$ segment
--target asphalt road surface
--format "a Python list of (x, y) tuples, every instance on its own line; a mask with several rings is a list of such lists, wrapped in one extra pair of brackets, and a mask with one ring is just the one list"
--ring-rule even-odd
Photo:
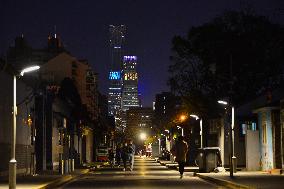
[(185, 173), (183, 178), (180, 179), (178, 171), (174, 170), (170, 170), (151, 159), (145, 158), (135, 157), (135, 164), (133, 172), (128, 170), (125, 172), (120, 168), (102, 168), (91, 172), (81, 177), (63, 185), (59, 188), (64, 189), (94, 188), (97, 189), (110, 189), (114, 188), (121, 189), (155, 189), (163, 189), (167, 188), (176, 189), (201, 189), (222, 188), (207, 182), (197, 177), (193, 177), (193, 173)]

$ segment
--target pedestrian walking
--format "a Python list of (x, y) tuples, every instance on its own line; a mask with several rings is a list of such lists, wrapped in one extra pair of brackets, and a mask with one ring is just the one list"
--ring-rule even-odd
[(115, 158), (114, 153), (112, 148), (111, 150), (110, 148), (109, 152), (108, 156), (109, 155), (108, 159), (109, 159), (110, 166), (113, 168), (115, 163)]
[(130, 171), (134, 170), (133, 169), (134, 163), (135, 149), (135, 145), (134, 145), (132, 140), (129, 140), (128, 148), (128, 152), (130, 165)]
[(121, 156), (123, 163), (123, 167), (124, 165), (123, 171), (126, 171), (127, 166), (127, 162), (129, 158), (129, 152), (128, 154), (129, 149), (128, 144), (126, 141), (121, 149)]
[(117, 166), (120, 167), (121, 159), (121, 150), (122, 146), (120, 145), (118, 145), (116, 149), (116, 153), (115, 158), (116, 158)]
[(180, 175), (180, 179), (184, 178), (183, 177), (184, 170), (186, 159), (186, 155), (188, 151), (188, 144), (184, 141), (184, 137), (183, 136), (179, 136), (175, 144), (171, 150), (171, 153), (176, 157), (175, 160), (177, 162), (178, 162), (179, 169)]

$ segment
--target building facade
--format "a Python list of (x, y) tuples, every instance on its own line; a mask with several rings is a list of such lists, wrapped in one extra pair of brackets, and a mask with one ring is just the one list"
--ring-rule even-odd
[(122, 100), (122, 110), (123, 112), (127, 111), (130, 107), (139, 107), (140, 105), (138, 95), (138, 82), (137, 63), (137, 57), (135, 56), (124, 56), (123, 61), (123, 72), (122, 70), (123, 77)]
[(120, 113), (121, 107), (121, 99), (122, 83), (121, 72), (120, 70), (118, 71), (110, 71), (109, 74), (109, 83), (108, 102), (108, 115), (111, 116), (118, 117)]
[(117, 71), (121, 70), (122, 66), (122, 59), (124, 54), (125, 48), (125, 43), (126, 27), (125, 25), (113, 26), (115, 25), (110, 25), (109, 28), (110, 42), (109, 40), (110, 47), (111, 65), (111, 71)]
[(109, 116), (120, 117), (121, 103), (121, 98), (122, 82), (121, 77), (122, 63), (124, 51), (125, 42), (126, 26), (122, 25), (117, 26), (111, 25), (109, 27), (109, 37), (110, 59), (111, 65), (110, 63), (109, 80), (108, 101), (108, 112)]
[(145, 133), (147, 136), (151, 136), (153, 127), (152, 128), (153, 121), (153, 117), (154, 113), (152, 108), (144, 107), (130, 107), (126, 112), (126, 130), (127, 136), (133, 139), (136, 144), (137, 144), (141, 143), (140, 139), (140, 135), (141, 133)]
[(163, 92), (161, 93), (156, 95), (155, 101), (153, 105), (154, 113), (155, 118), (154, 121), (155, 126), (161, 129), (168, 123), (171, 122), (180, 110), (181, 104), (181, 99), (178, 97), (169, 92)]
[[(35, 170), (34, 145), (34, 138), (31, 137), (32, 128), (34, 123), (30, 119), (34, 112), (33, 111), (34, 98), (30, 95), (32, 92), (32, 88), (26, 85), (18, 78), (16, 88), (17, 98), (16, 137), (16, 152), (17, 170), (17, 174), (33, 174)], [(0, 70), (0, 115), (0, 151), (1, 157), (0, 172), (0, 176), (8, 176), (9, 172), (10, 151), (11, 147), (11, 138), (12, 118), (13, 96), (13, 76), (5, 71)]]
[[(79, 60), (68, 53), (63, 47), (60, 39), (56, 34), (53, 36), (48, 36), (48, 43), (46, 48), (40, 49), (34, 49), (28, 45), (23, 36), (17, 37), (15, 41), (15, 46), (10, 48), (8, 52), (7, 59), (8, 64), (14, 68), (12, 69), (20, 70), (27, 66), (36, 64), (41, 66), (40, 70), (36, 73), (29, 74), (23, 78), (23, 82), (34, 90), (28, 94), (22, 91), (18, 92), (26, 96), (28, 103), (23, 103), (23, 105), (33, 103), (28, 107), (24, 107), (23, 112), (18, 106), (19, 118), (22, 120), (17, 123), (31, 120), (31, 123), (27, 131), (22, 131), (23, 127), (19, 128), (19, 132), (24, 132), (25, 142), (20, 141), (19, 144), (25, 144), (24, 148), (17, 148), (20, 150), (16, 156), (21, 162), (20, 158), (26, 157), (25, 162), (34, 167), (24, 167), (29, 170), (34, 174), (35, 169), (38, 173), (47, 169), (56, 170), (63, 167), (62, 160), (66, 163), (72, 159), (78, 159), (78, 163), (93, 161), (93, 124), (98, 115), (97, 88), (97, 74), (93, 72), (91, 67), (86, 60)], [(58, 92), (67, 77), (70, 83), (74, 83), (74, 90), (67, 95), (74, 94), (73, 91), (78, 91), (79, 95), (73, 98), (80, 99), (80, 109), (83, 104), (84, 113), (80, 110), (76, 111), (88, 116), (81, 118), (85, 121), (78, 121), (78, 112), (75, 119), (72, 113), (72, 102), (67, 99), (60, 99)], [(70, 166), (64, 166), (66, 173), (70, 171)], [(30, 102), (29, 95), (34, 98)], [(20, 169), (24, 166), (18, 165)], [(67, 88), (70, 88), (67, 82)], [(26, 155), (20, 154), (24, 152)]]

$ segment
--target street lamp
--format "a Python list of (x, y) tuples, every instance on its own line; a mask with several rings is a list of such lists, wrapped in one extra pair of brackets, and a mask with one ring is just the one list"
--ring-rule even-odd
[[(234, 129), (235, 117), (235, 113), (234, 106), (230, 105), (231, 107), (232, 116), (231, 119), (231, 127), (230, 132), (231, 138), (230, 136), (231, 141), (230, 139), (231, 152), (230, 169), (230, 177), (233, 177), (233, 174), (236, 169), (236, 161), (234, 141)], [(227, 101), (219, 100), (218, 101), (219, 104), (228, 105), (229, 103)]]
[(186, 118), (186, 116), (185, 115), (181, 115), (180, 117), (180, 121), (183, 122)]
[(147, 136), (146, 133), (141, 133), (140, 135), (140, 139), (144, 141), (145, 140)]
[[(186, 115), (182, 115), (179, 117), (180, 121), (180, 122), (184, 122), (187, 118), (187, 116)], [(183, 137), (184, 135), (184, 129), (182, 127), (178, 126), (176, 127), (179, 129), (181, 129), (182, 133), (181, 133)]]
[(184, 136), (184, 131), (182, 127), (178, 126), (176, 127), (179, 129), (181, 129), (181, 135)]
[[(16, 187), (16, 170), (17, 162), (15, 158), (16, 140), (16, 117), (17, 113), (16, 100), (16, 80), (17, 75), (14, 74), (13, 79), (13, 125), (11, 131), (12, 132), (11, 139), (11, 159), (9, 163), (9, 189), (15, 189)], [(33, 66), (25, 68), (20, 72), (20, 76), (22, 76), (26, 73), (34, 71), (39, 69), (41, 67), (37, 66)]]
[[(201, 118), (199, 122), (200, 124), (200, 139), (201, 143), (200, 144), (201, 148), (203, 148), (203, 131), (202, 120)], [(196, 119), (197, 120), (200, 118), (196, 115), (192, 114), (190, 116)]]

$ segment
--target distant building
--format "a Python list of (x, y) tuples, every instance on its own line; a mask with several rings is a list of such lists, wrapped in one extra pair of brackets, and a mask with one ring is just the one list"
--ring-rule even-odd
[(111, 25), (109, 27), (109, 36), (110, 60), (111, 64), (110, 65), (109, 78), (108, 99), (108, 112), (109, 116), (113, 116), (117, 118), (115, 119), (120, 119), (121, 107), (121, 102), (122, 80), (121, 76), (122, 64), (122, 60), (124, 52), (125, 39), (126, 31), (126, 26), (122, 25), (117, 26)]
[(109, 28), (110, 41), (109, 42), (110, 46), (111, 66), (111, 68), (110, 66), (111, 71), (117, 71), (121, 70), (122, 66), (122, 60), (124, 53), (125, 49), (124, 47), (125, 43), (126, 27), (125, 25), (113, 26), (115, 25), (110, 25)]
[(127, 128), (147, 128), (147, 129), (152, 127), (152, 124), (154, 113), (151, 107), (133, 107), (128, 109), (126, 114), (127, 116), (126, 120), (127, 124)]
[(167, 123), (171, 121), (180, 109), (181, 107), (181, 99), (178, 97), (169, 92), (163, 92), (161, 93), (156, 95), (155, 104), (154, 102), (153, 107), (155, 114), (155, 124), (157, 127), (161, 127)]
[(122, 101), (122, 111), (126, 111), (131, 107), (138, 107), (140, 106), (140, 102), (138, 96), (138, 74), (136, 68), (137, 70), (137, 57), (135, 56), (124, 56), (123, 61), (123, 70), (122, 75), (123, 73), (123, 78)]
[(117, 117), (118, 116), (121, 109), (121, 98), (122, 84), (121, 71), (119, 70), (117, 71), (110, 71), (109, 74), (109, 81), (108, 100), (108, 112), (109, 116), (113, 116)]
[(152, 131), (153, 112), (152, 108), (136, 107), (135, 107), (128, 108), (130, 109), (126, 111), (126, 126), (125, 130), (127, 137), (131, 138), (134, 140), (135, 144), (137, 144), (141, 143), (140, 136), (141, 133), (145, 133), (147, 136), (151, 136), (153, 134)]

